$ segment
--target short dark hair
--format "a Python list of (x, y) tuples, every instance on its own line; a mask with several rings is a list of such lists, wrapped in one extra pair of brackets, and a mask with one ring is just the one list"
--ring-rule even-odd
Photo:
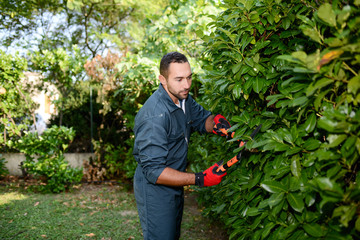
[(160, 63), (160, 74), (164, 76), (167, 80), (168, 76), (168, 73), (169, 67), (171, 63), (184, 63), (188, 62), (188, 60), (185, 55), (178, 52), (170, 52), (163, 56)]

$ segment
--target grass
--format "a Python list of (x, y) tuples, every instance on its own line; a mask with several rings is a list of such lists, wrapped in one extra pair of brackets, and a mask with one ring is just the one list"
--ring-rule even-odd
[[(69, 193), (53, 194), (43, 194), (33, 193), (25, 191), (21, 188), (15, 188), (7, 186), (0, 186), (0, 239), (120, 239), (142, 239), (140, 223), (138, 218), (135, 200), (132, 192), (128, 191), (121, 185), (85, 185), (80, 188)], [(223, 230), (218, 227), (213, 225), (206, 219), (201, 216), (193, 196), (186, 194), (185, 207), (182, 228), (182, 235), (181, 239), (228, 239)]]

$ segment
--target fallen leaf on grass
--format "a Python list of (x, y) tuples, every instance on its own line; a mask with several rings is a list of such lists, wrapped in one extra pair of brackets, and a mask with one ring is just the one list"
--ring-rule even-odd
[(94, 237), (96, 235), (93, 233), (89, 233), (91, 234), (86, 234), (86, 236), (90, 237)]
[(90, 213), (90, 217), (91, 216), (99, 211), (94, 211)]
[(82, 188), (81, 187), (81, 185), (74, 185), (73, 188), (78, 189)]
[(13, 219), (12, 219), (7, 223), (12, 223), (13, 221)]
[(35, 206), (39, 205), (39, 202), (37, 202), (33, 205)]
[(48, 237), (45, 235), (41, 235), (41, 237), (46, 238)]

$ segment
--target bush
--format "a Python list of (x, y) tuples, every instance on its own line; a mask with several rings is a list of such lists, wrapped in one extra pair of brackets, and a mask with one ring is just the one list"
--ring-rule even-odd
[[(207, 206), (203, 213), (219, 218), (230, 228), (230, 239), (314, 239), (319, 238), (360, 239), (360, 194), (358, 168), (360, 148), (359, 72), (360, 66), (359, 1), (349, 5), (339, 2), (319, 6), (313, 1), (225, 1), (226, 10), (212, 23), (218, 28), (212, 37), (205, 36), (209, 58), (207, 67), (209, 79), (202, 90), (205, 101), (214, 112), (220, 112), (231, 118), (236, 139), (246, 139), (257, 125), (262, 124), (262, 129), (255, 141), (249, 141), (246, 147), (249, 151), (243, 154), (242, 161), (230, 169), (224, 181), (217, 187), (201, 189), (202, 202)], [(208, 149), (198, 149), (194, 155), (208, 157), (208, 152), (217, 150), (217, 155), (229, 160), (235, 153), (227, 153), (227, 149), (237, 149), (237, 144), (230, 140), (224, 151), (212, 137), (208, 139)]]
[(81, 181), (82, 175), (82, 169), (71, 168), (64, 158), (64, 153), (76, 133), (70, 128), (56, 126), (52, 126), (51, 128), (45, 130), (41, 136), (36, 133), (29, 132), (19, 140), (16, 146), (20, 152), (25, 154), (26, 159), (22, 166), (28, 173), (40, 178), (44, 182), (37, 187), (41, 192), (60, 192), (69, 188), (72, 183)]

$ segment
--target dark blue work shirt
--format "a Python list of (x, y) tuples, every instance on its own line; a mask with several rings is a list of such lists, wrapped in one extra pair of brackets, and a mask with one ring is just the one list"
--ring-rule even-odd
[(183, 187), (172, 187), (163, 185), (155, 184), (164, 169), (168, 167), (184, 172), (186, 169), (187, 161), (188, 143), (190, 138), (191, 132), (196, 131), (202, 133), (206, 132), (205, 125), (206, 119), (212, 114), (194, 101), (190, 94), (185, 101), (185, 112), (175, 104), (161, 84), (160, 86), (145, 103), (136, 116), (134, 129), (135, 137), (135, 141), (133, 154), (138, 164), (134, 178), (134, 192), (143, 233), (145, 240), (172, 240), (180, 238), (180, 232), (184, 200)]
[(186, 171), (188, 143), (192, 132), (197, 131), (201, 133), (206, 133), (205, 121), (212, 114), (200, 105), (189, 95), (185, 102), (185, 115), (182, 109), (177, 107), (161, 84), (159, 87), (145, 103), (138, 113), (135, 119), (135, 125), (134, 129), (135, 137), (135, 141), (133, 154), (146, 179), (151, 183), (155, 184), (158, 178), (164, 169), (168, 167), (181, 171)]

